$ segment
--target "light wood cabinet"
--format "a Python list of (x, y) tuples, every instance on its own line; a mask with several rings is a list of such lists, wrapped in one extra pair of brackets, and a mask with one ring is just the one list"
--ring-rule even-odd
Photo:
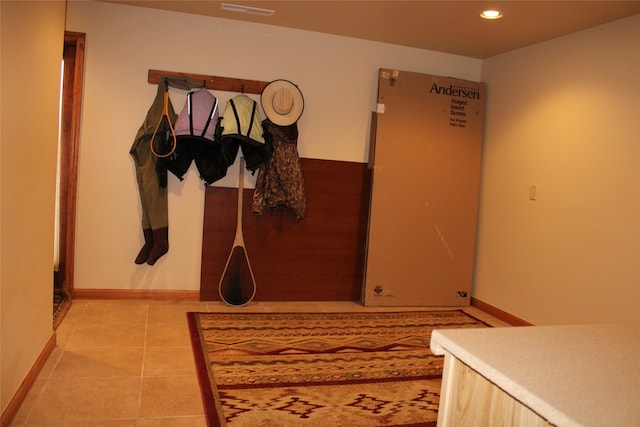
[(446, 353), (445, 360), (445, 369), (441, 391), (438, 426), (443, 427), (499, 426), (508, 427), (545, 427), (551, 425), (540, 416), (478, 373), (451, 355)]
[(550, 425), (566, 427), (640, 426), (640, 406), (638, 402), (640, 391), (640, 324), (599, 324), (595, 325), (574, 325), (435, 330), (432, 334), (430, 346), (434, 353), (445, 357), (439, 412), (438, 427), (490, 426), (536, 427)]

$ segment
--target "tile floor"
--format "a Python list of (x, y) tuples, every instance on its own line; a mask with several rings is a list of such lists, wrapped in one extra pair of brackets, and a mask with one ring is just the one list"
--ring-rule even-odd
[[(185, 313), (191, 311), (300, 311), (305, 312), (320, 311), (393, 310), (389, 308), (372, 308), (349, 302), (252, 303), (240, 308), (228, 307), (218, 302), (135, 300), (75, 300), (56, 331), (57, 345), (23, 403), (10, 427), (153, 427), (193, 427), (206, 426)], [(470, 306), (466, 311), (494, 326), (504, 326), (504, 323)]]

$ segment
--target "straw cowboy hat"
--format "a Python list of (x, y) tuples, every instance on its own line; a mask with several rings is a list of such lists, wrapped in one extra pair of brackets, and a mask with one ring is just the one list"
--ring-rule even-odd
[(264, 113), (271, 122), (277, 125), (286, 126), (293, 124), (301, 117), (304, 107), (304, 101), (302, 93), (296, 85), (287, 80), (278, 79), (271, 82), (263, 89), (261, 96), (261, 103)]

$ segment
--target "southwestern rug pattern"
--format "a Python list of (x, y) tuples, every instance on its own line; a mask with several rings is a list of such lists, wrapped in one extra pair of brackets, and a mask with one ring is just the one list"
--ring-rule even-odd
[(198, 374), (208, 426), (267, 426), (435, 426), (436, 422), (443, 365), (443, 358), (432, 354), (428, 347), (433, 329), (488, 327), (485, 323), (459, 310), (437, 311), (328, 313), (187, 313)]

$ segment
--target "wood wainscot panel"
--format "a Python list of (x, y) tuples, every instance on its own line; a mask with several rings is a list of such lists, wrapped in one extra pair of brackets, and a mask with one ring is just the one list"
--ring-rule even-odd
[[(360, 301), (364, 270), (371, 176), (366, 163), (347, 162), (301, 158), (301, 163), (306, 187), (307, 211), (305, 218), (297, 220), (292, 209), (280, 209), (266, 212), (259, 216), (254, 216), (251, 209), (253, 189), (243, 190), (243, 231), (246, 249), (256, 283), (255, 301)], [(200, 300), (219, 301), (218, 285), (233, 243), (237, 216), (237, 188), (206, 187), (205, 196)]]

